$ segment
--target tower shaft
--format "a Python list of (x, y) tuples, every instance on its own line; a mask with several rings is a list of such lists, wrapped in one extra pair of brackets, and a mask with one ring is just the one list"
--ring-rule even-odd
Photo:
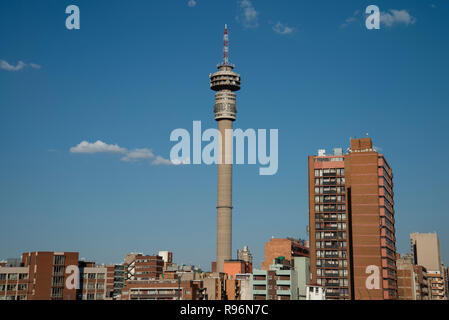
[[(217, 258), (216, 263), (218, 272), (223, 272), (224, 261), (232, 259), (232, 164), (225, 164), (226, 153), (230, 151), (232, 152), (232, 135), (231, 137), (231, 141), (226, 141), (226, 130), (232, 130), (233, 125), (232, 120), (226, 119), (218, 120), (218, 129), (221, 134), (222, 140), (221, 148), (219, 148), (219, 155), (221, 162), (218, 166), (217, 189)], [(230, 150), (226, 150), (227, 146)]]

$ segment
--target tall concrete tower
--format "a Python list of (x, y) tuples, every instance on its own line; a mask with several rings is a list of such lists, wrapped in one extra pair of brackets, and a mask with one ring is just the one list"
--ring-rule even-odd
[(232, 259), (232, 166), (231, 161), (225, 161), (225, 154), (232, 155), (232, 135), (227, 142), (225, 133), (227, 129), (232, 130), (232, 124), (236, 119), (236, 95), (234, 92), (240, 90), (240, 75), (233, 71), (234, 65), (229, 64), (228, 53), (228, 36), (227, 25), (225, 25), (224, 36), (224, 43), (223, 62), (217, 66), (218, 71), (210, 75), (210, 88), (216, 92), (214, 109), (215, 119), (218, 123), (218, 129), (221, 134), (222, 140), (219, 144), (219, 155), (217, 193), (217, 247), (216, 272), (224, 272), (224, 261)]

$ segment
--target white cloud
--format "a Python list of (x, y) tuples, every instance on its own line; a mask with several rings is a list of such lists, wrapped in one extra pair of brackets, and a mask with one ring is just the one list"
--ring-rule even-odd
[(3, 60), (0, 60), (0, 68), (4, 70), (11, 71), (17, 71), (22, 69), (27, 65), (23, 62), (21, 61), (20, 60), (16, 66), (11, 65), (7, 62)]
[(42, 66), (33, 63), (27, 64), (26, 65), (23, 61), (19, 61), (17, 65), (15, 66), (14, 66), (10, 64), (6, 61), (4, 60), (0, 60), (0, 69), (2, 69), (8, 71), (18, 71), (23, 69), (28, 66), (29, 66), (35, 69), (40, 69), (41, 67)]
[(35, 69), (41, 69), (41, 66), (37, 64), (32, 63), (28, 64), (31, 65), (29, 66)]
[(155, 156), (157, 157), (153, 160), (152, 165), (172, 165), (173, 163), (168, 159), (166, 159), (160, 156)]
[(387, 12), (382, 12), (380, 16), (380, 20), (385, 26), (390, 27), (394, 24), (401, 24), (401, 23), (407, 26), (416, 22), (416, 18), (415, 18), (409, 14), (406, 10), (399, 10), (391, 9)]
[(291, 27), (289, 27), (285, 25), (280, 22), (278, 22), (273, 26), (273, 30), (277, 33), (283, 35), (290, 34), (295, 30)]
[(356, 10), (351, 17), (347, 18), (344, 23), (339, 26), (342, 28), (344, 28), (351, 24), (352, 24), (352, 23), (357, 21), (357, 16), (359, 15), (360, 11), (358, 10)]
[(194, 0), (189, 0), (188, 2), (188, 6), (191, 7), (195, 7), (196, 5), (196, 1)]
[(239, 15), (236, 17), (238, 21), (242, 23), (244, 27), (250, 28), (254, 28), (258, 27), (258, 17), (259, 13), (258, 13), (250, 0), (240, 0), (239, 3)]
[(145, 148), (138, 148), (130, 150), (126, 148), (121, 147), (116, 144), (109, 144), (105, 143), (98, 139), (95, 143), (91, 143), (87, 141), (83, 141), (74, 147), (70, 147), (70, 153), (90, 154), (99, 153), (109, 153), (124, 154), (120, 161), (129, 162), (136, 162), (141, 160), (154, 159), (151, 163), (153, 165), (169, 165), (173, 164), (171, 161), (153, 153), (151, 149)]
[(147, 159), (154, 158), (155, 156), (151, 150), (146, 148), (141, 148), (143, 149), (135, 149), (131, 151), (128, 152), (125, 156), (126, 157), (121, 158), (122, 161), (129, 162), (137, 161), (143, 159)]
[(98, 140), (94, 143), (89, 143), (88, 141), (84, 141), (80, 142), (77, 146), (70, 148), (70, 152), (73, 153), (125, 153), (128, 151), (124, 148), (120, 148), (117, 144), (113, 145), (110, 145), (103, 142), (99, 140)]

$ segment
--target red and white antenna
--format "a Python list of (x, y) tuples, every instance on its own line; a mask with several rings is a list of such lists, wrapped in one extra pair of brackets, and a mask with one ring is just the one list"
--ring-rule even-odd
[(229, 42), (228, 35), (227, 24), (225, 24), (224, 37), (224, 41), (223, 58), (223, 63), (224, 65), (228, 65), (229, 61), (228, 57), (229, 51)]

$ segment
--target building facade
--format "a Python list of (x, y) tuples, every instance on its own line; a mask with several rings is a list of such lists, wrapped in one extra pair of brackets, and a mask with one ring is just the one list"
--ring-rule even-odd
[(76, 288), (70, 289), (65, 285), (67, 279), (70, 274), (65, 273), (68, 266), (78, 267), (78, 252), (29, 252), (22, 254), (22, 262), (24, 266), (29, 268), (29, 284), (28, 289), (29, 299), (36, 300), (76, 300)]
[[(392, 171), (384, 156), (373, 149), (371, 138), (360, 139), (351, 139), (351, 146), (345, 155), (341, 148), (336, 148), (331, 156), (320, 149), (317, 156), (309, 156), (309, 222), (312, 283), (326, 288), (326, 299), (397, 299), (396, 250), (395, 245), (393, 175)], [(371, 265), (379, 271), (379, 287), (367, 288), (366, 281)]]
[(293, 267), (296, 273), (298, 293), (298, 300), (306, 300), (307, 296), (307, 287), (310, 283), (310, 257), (293, 257)]
[(159, 279), (163, 273), (164, 264), (163, 257), (156, 255), (150, 255), (136, 254), (131, 257), (129, 254), (127, 257), (128, 261), (127, 268), (127, 280), (152, 280)]
[(27, 300), (32, 298), (29, 290), (30, 286), (29, 275), (29, 267), (0, 267), (0, 300)]
[(273, 260), (279, 257), (284, 257), (288, 261), (292, 263), (293, 257), (309, 257), (309, 249), (306, 245), (305, 241), (303, 240), (291, 238), (271, 238), (270, 241), (265, 243), (265, 261), (263, 261), (261, 266), (263, 270), (269, 270)]
[(422, 266), (414, 265), (412, 257), (406, 256), (396, 259), (397, 271), (398, 295), (398, 299), (403, 300), (429, 300), (429, 290), (428, 286), (429, 282), (426, 269)]
[(167, 280), (146, 280), (142, 281), (128, 280), (122, 291), (120, 300), (203, 300), (202, 281), (195, 281), (187, 280), (189, 281)]
[(298, 285), (297, 275), (294, 269), (290, 264), (290, 262), (281, 257), (280, 257), (273, 260), (273, 264), (269, 266), (269, 270), (253, 270), (250, 281), (250, 300), (298, 300), (298, 290), (297, 283)]
[(429, 285), (429, 295), (431, 300), (443, 300), (447, 298), (447, 294), (444, 277), (444, 268), (442, 265), (441, 261), (440, 242), (437, 233), (412, 233), (410, 236), (411, 251), (413, 256), (413, 260), (414, 264), (423, 266), (426, 268), (428, 277), (430, 282)]
[(98, 266), (94, 267), (83, 267), (82, 273), (80, 268), (80, 280), (81, 300), (100, 300), (111, 299), (110, 294), (107, 285), (107, 279), (108, 271), (107, 267), (103, 266)]

